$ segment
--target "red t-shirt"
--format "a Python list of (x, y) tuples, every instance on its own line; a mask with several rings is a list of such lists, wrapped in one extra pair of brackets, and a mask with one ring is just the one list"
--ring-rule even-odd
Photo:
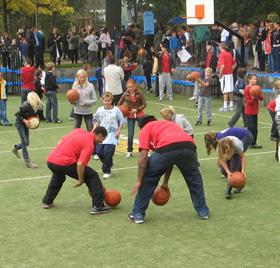
[(85, 165), (87, 165), (91, 158), (92, 153), (94, 150), (94, 143), (95, 139), (94, 134), (83, 129), (77, 128), (72, 131), (61, 139), (55, 148), (51, 152), (48, 157), (48, 162), (50, 162), (57, 165), (66, 166), (74, 164), (80, 162)]
[(212, 55), (210, 52), (209, 54), (207, 54), (206, 62), (205, 67), (206, 68), (210, 67), (210, 63)]
[(158, 121), (153, 121), (144, 126), (140, 131), (139, 136), (139, 149), (144, 149), (149, 150), (149, 149), (153, 151), (171, 144), (179, 142), (190, 142), (194, 144), (194, 141), (191, 136), (184, 132), (181, 127), (174, 123), (170, 121), (164, 120), (160, 120)]
[(170, 54), (169, 56), (168, 52), (166, 52), (162, 54), (162, 72), (170, 73), (171, 72), (170, 59)]
[(225, 67), (223, 73), (223, 75), (232, 74), (233, 70), (232, 71), (232, 66), (236, 63), (231, 53), (227, 51), (222, 51), (219, 55), (218, 64), (218, 68), (220, 68), (223, 64)]
[(244, 92), (245, 102), (245, 114), (250, 115), (257, 115), (259, 110), (259, 100), (263, 100), (264, 98), (262, 94), (258, 99), (251, 98), (253, 97), (250, 94), (250, 87), (252, 86), (247, 85), (245, 88)]
[(270, 101), (267, 106), (268, 107), (266, 108), (272, 112), (277, 112), (275, 111), (276, 103), (275, 99), (274, 99)]
[(34, 83), (35, 70), (34, 66), (30, 66), (30, 67), (25, 66), (21, 68), (22, 86), (22, 88), (27, 89), (34, 90), (35, 88), (35, 81)]

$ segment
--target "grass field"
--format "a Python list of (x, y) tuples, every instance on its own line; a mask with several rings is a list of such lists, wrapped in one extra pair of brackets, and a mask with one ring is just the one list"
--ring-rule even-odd
[[(1, 210), (0, 221), (0, 267), (159, 267), (270, 267), (279, 267), (280, 256), (279, 192), (280, 188), (279, 177), (280, 166), (274, 159), (274, 143), (269, 140), (271, 121), (265, 108), (261, 108), (259, 119), (259, 132), (258, 143), (264, 145), (262, 150), (249, 149), (247, 153), (247, 185), (243, 192), (230, 200), (224, 199), (225, 179), (221, 179), (216, 164), (215, 154), (207, 157), (203, 142), (203, 134), (209, 131), (218, 131), (226, 128), (226, 123), (231, 113), (221, 113), (217, 111), (221, 104), (222, 100), (214, 100), (212, 105), (213, 123), (212, 127), (206, 127), (205, 118), (202, 126), (195, 127), (195, 136), (203, 176), (207, 202), (211, 212), (210, 220), (204, 221), (199, 219), (192, 206), (188, 190), (180, 173), (174, 168), (170, 182), (171, 198), (167, 205), (158, 207), (151, 203), (147, 212), (145, 224), (139, 225), (128, 223), (127, 218), (133, 203), (130, 192), (136, 180), (137, 168), (137, 156), (130, 159), (125, 158), (126, 145), (122, 143), (115, 156), (112, 180), (103, 181), (106, 188), (116, 188), (122, 193), (122, 203), (107, 215), (93, 216), (89, 214), (91, 202), (85, 186), (73, 188), (74, 183), (73, 179), (67, 179), (60, 193), (55, 201), (56, 207), (50, 210), (42, 210), (41, 201), (50, 179), (50, 172), (46, 165), (46, 158), (52, 147), (56, 145), (60, 137), (72, 129), (72, 123), (68, 118), (71, 107), (60, 93), (59, 113), (63, 124), (48, 124), (43, 122), (37, 130), (31, 131), (29, 151), (30, 157), (40, 167), (34, 171), (26, 168), (22, 159), (18, 160), (10, 151), (12, 145), (20, 141), (15, 127), (0, 127), (0, 155), (1, 161), (0, 184), (0, 206)], [(172, 103), (176, 108), (178, 113), (184, 113), (194, 126), (197, 112), (192, 102), (185, 97), (177, 95)], [(146, 93), (148, 103), (146, 111), (159, 117), (159, 110), (169, 102), (159, 103), (157, 98)], [(14, 114), (20, 102), (20, 97), (10, 97), (8, 103), (9, 120), (14, 123)], [(89, 164), (100, 172), (100, 162), (92, 160)], [(128, 134), (125, 127), (121, 133)], [(94, 109), (100, 106), (99, 102)]]

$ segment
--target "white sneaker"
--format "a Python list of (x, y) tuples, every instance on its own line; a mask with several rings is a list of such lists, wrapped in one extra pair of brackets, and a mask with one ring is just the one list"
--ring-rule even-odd
[(190, 100), (196, 100), (196, 97), (192, 97), (190, 98), (188, 99)]
[(229, 110), (226, 108), (222, 107), (218, 110), (221, 112), (227, 112)]
[(99, 160), (99, 156), (95, 154), (94, 157), (93, 155), (94, 160)]
[(133, 152), (127, 152), (126, 158), (131, 158), (133, 156), (132, 153)]
[(111, 176), (111, 174), (104, 173), (103, 178), (104, 179), (109, 179)]
[(230, 106), (229, 109), (229, 111), (234, 111), (234, 107), (232, 106)]
[(151, 157), (151, 153), (149, 151), (147, 157), (150, 158)]

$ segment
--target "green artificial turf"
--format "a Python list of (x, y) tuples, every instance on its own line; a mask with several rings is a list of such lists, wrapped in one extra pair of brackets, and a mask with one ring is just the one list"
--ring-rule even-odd
[[(262, 150), (249, 149), (247, 153), (247, 184), (242, 193), (229, 200), (224, 199), (225, 179), (221, 178), (216, 164), (215, 153), (207, 157), (203, 142), (203, 134), (209, 131), (218, 131), (226, 128), (226, 123), (231, 113), (219, 113), (218, 109), (222, 103), (222, 99), (212, 101), (213, 123), (211, 127), (207, 127), (205, 117), (202, 125), (194, 128), (207, 202), (211, 212), (210, 220), (200, 220), (193, 209), (188, 190), (180, 173), (175, 167), (170, 180), (171, 198), (166, 206), (158, 207), (151, 203), (147, 211), (145, 224), (139, 225), (127, 222), (127, 216), (131, 209), (133, 202), (130, 192), (135, 183), (137, 172), (137, 152), (132, 159), (125, 159), (125, 152), (118, 152), (114, 158), (114, 167), (111, 180), (102, 181), (107, 189), (116, 188), (123, 194), (121, 204), (110, 213), (105, 215), (93, 216), (89, 214), (91, 202), (86, 187), (73, 188), (74, 181), (68, 178), (55, 201), (56, 207), (49, 210), (42, 210), (41, 201), (50, 179), (50, 172), (46, 165), (47, 155), (61, 137), (72, 129), (72, 123), (68, 118), (71, 107), (66, 101), (63, 94), (59, 94), (59, 119), (64, 120), (62, 124), (48, 124), (43, 121), (38, 129), (30, 131), (30, 140), (29, 153), (32, 160), (40, 166), (35, 170), (26, 168), (22, 159), (16, 159), (10, 151), (12, 145), (20, 141), (15, 127), (0, 127), (0, 155), (1, 161), (0, 184), (0, 267), (159, 267), (253, 267), (279, 267), (280, 232), (279, 215), (280, 165), (274, 159), (275, 144), (269, 140), (271, 121), (265, 107), (260, 109), (258, 143), (264, 145)], [(146, 113), (151, 113), (159, 117), (159, 110), (166, 105), (174, 105), (179, 113), (184, 113), (194, 126), (197, 113), (193, 103), (183, 96), (176, 94), (173, 102), (160, 102), (151, 94), (146, 94), (147, 104)], [(20, 97), (10, 97), (7, 104), (10, 121), (14, 123), (14, 114), (20, 103)], [(100, 162), (92, 160), (89, 165), (100, 172)], [(123, 128), (122, 134), (127, 135), (127, 129)], [(94, 106), (94, 110), (101, 105), (100, 102)]]

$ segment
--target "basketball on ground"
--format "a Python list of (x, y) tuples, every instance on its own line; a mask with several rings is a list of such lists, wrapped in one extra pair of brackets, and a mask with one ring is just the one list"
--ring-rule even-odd
[(152, 200), (154, 204), (159, 205), (157, 206), (162, 206), (166, 204), (168, 202), (170, 195), (169, 191), (164, 187), (157, 187), (155, 191), (154, 192)]
[(120, 192), (114, 189), (110, 190), (109, 190), (105, 192), (104, 199), (105, 203), (110, 206), (113, 207), (117, 206), (121, 201), (121, 196)]
[(68, 101), (72, 104), (73, 104), (78, 101), (80, 96), (79, 97), (79, 93), (78, 91), (74, 89), (71, 89), (67, 91), (66, 96)]
[(237, 172), (233, 172), (231, 176), (229, 178), (229, 183), (231, 187), (238, 188), (243, 188), (245, 185), (246, 179), (244, 175), (240, 172), (236, 171)]
[(39, 118), (35, 116), (31, 116), (26, 119), (31, 123), (29, 124), (32, 125), (28, 127), (31, 129), (35, 129), (39, 127), (40, 123), (39, 119), (37, 119)]
[(259, 98), (261, 96), (262, 92), (262, 88), (258, 85), (255, 85), (251, 87), (250, 90), (250, 95), (254, 98)]
[(125, 104), (123, 104), (118, 107), (122, 113), (124, 117), (127, 117), (129, 114), (129, 109), (127, 105)]

